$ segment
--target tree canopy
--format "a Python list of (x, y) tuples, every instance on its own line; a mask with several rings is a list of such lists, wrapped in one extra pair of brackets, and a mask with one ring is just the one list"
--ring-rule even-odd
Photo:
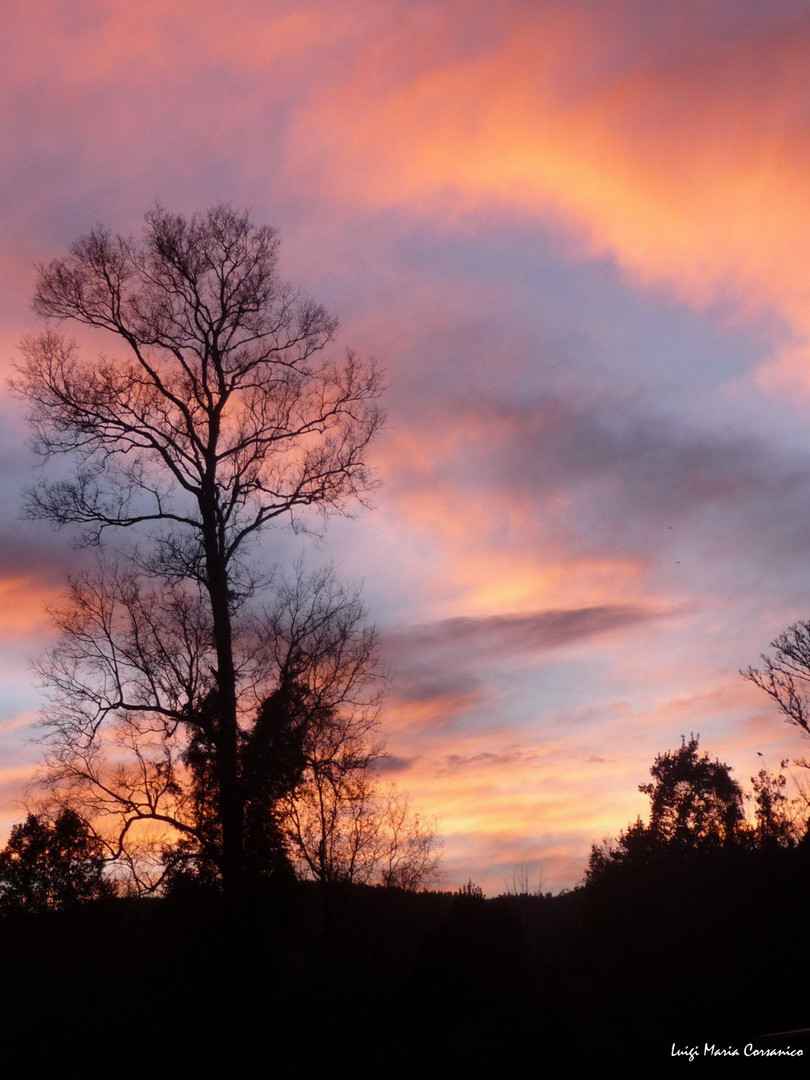
[(109, 897), (112, 892), (111, 885), (104, 876), (105, 854), (103, 845), (93, 834), (87, 823), (73, 810), (64, 807), (51, 822), (43, 816), (29, 813), (24, 821), (13, 826), (7, 846), (0, 852), (0, 908), (7, 911), (39, 912), (70, 908), (84, 903)]
[(683, 736), (680, 748), (657, 755), (651, 769), (652, 782), (641, 784), (638, 789), (650, 798), (649, 821), (645, 824), (640, 818), (613, 840), (606, 840), (592, 847), (586, 878), (589, 882), (595, 880), (613, 867), (642, 867), (663, 858), (676, 858), (732, 846), (743, 834), (745, 825), (744, 798), (741, 786), (732, 778), (730, 766), (699, 751), (699, 736), (692, 734), (688, 740)]

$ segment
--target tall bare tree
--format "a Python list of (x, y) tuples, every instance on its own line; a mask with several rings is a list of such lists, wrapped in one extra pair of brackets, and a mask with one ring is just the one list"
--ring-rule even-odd
[[(40, 267), (34, 305), (40, 315), (99, 329), (124, 352), (92, 361), (52, 329), (26, 340), (15, 386), (30, 401), (35, 449), (46, 458), (65, 453), (76, 460), (75, 477), (43, 483), (31, 496), (30, 513), (62, 525), (81, 524), (87, 543), (97, 543), (107, 529), (137, 527), (148, 530), (148, 551), (137, 556), (140, 567), (171, 583), (197, 584), (206, 610), (215, 660), (208, 671), (184, 672), (184, 678), (210, 679), (207, 717), (217, 782), (217, 808), (222, 834), (221, 873), (226, 894), (239, 895), (244, 866), (244, 800), (239, 779), (239, 712), (233, 619), (255, 586), (245, 558), (250, 540), (269, 524), (284, 520), (299, 528), (306, 508), (343, 511), (366, 494), (372, 482), (365, 454), (383, 419), (375, 403), (380, 389), (377, 370), (353, 356), (332, 360), (323, 352), (335, 336), (336, 322), (318, 305), (304, 299), (278, 278), (276, 231), (251, 224), (248, 214), (220, 205), (189, 219), (158, 208), (146, 215), (144, 233), (138, 240), (98, 228), (72, 245), (67, 256)], [(140, 746), (150, 743), (149, 708), (123, 707), (102, 712), (126, 717)], [(85, 709), (75, 738), (91, 747), (100, 720)], [(164, 689), (148, 688), (157, 698)]]

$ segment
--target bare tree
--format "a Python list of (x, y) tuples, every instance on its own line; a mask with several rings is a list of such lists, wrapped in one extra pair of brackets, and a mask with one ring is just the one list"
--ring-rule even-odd
[(374, 770), (375, 759), (369, 758), (365, 761), (359, 760), (349, 769), (343, 761), (309, 761), (300, 786), (285, 799), (283, 821), (291, 846), (291, 852), (300, 874), (325, 884), (339, 882), (380, 885), (414, 891), (438, 880), (441, 848), (435, 825), (411, 810), (409, 797), (394, 786), (383, 789)]
[(810, 622), (796, 622), (771, 642), (773, 656), (761, 655), (761, 668), (750, 667), (741, 672), (744, 677), (766, 692), (777, 705), (787, 721), (796, 726), (806, 735), (810, 735)]
[[(67, 604), (54, 614), (61, 636), (40, 667), (52, 700), (45, 716), (48, 750), (42, 775), (59, 802), (69, 801), (96, 822), (111, 861), (126, 865), (139, 888), (154, 888), (167, 872), (191, 866), (196, 876), (221, 878), (223, 871), (223, 826), (220, 818), (215, 736), (217, 716), (216, 645), (204, 590), (179, 582), (156, 582), (136, 573), (102, 564), (98, 570), (73, 579)], [(339, 585), (330, 567), (307, 574), (299, 563), (292, 579), (277, 579), (270, 606), (262, 613), (241, 611), (233, 623), (234, 667), (237, 679), (238, 718), (237, 773), (244, 817), (245, 868), (262, 877), (286, 862), (292, 805), (300, 814), (313, 791), (310, 776), (341, 764), (346, 793), (364, 781), (369, 764), (380, 756), (379, 711), (385, 680), (378, 667), (376, 631), (368, 625), (358, 590)]]
[[(352, 355), (335, 362), (322, 356), (337, 327), (323, 308), (298, 296), (277, 274), (277, 236), (271, 228), (254, 226), (246, 215), (222, 204), (189, 219), (156, 208), (146, 216), (143, 236), (138, 240), (98, 229), (75, 242), (67, 256), (40, 267), (34, 305), (40, 315), (104, 330), (125, 353), (93, 362), (82, 358), (75, 346), (50, 330), (26, 340), (15, 386), (30, 402), (35, 447), (41, 455), (71, 454), (77, 465), (75, 478), (42, 484), (31, 496), (30, 512), (60, 525), (80, 524), (87, 542), (96, 544), (108, 528), (146, 527), (149, 537), (149, 554), (138, 556), (140, 566), (168, 582), (199, 587), (193, 603), (204, 603), (215, 663), (190, 677), (211, 680), (207, 720), (217, 782), (217, 812), (222, 834), (221, 869), (226, 894), (239, 895), (244, 865), (244, 804), (239, 777), (239, 702), (234, 619), (255, 585), (244, 559), (251, 539), (269, 524), (284, 519), (300, 528), (304, 509), (344, 510), (372, 485), (365, 453), (381, 422), (378, 372)], [(140, 748), (152, 744), (151, 716), (159, 715), (163, 726), (177, 703), (165, 700), (165, 687), (148, 686), (149, 707), (104, 708), (97, 717), (73, 715), (75, 746), (84, 742), (89, 765), (102, 720), (126, 718), (124, 738)], [(162, 693), (161, 712), (150, 708)]]
[(439, 880), (439, 862), (442, 845), (438, 839), (435, 822), (428, 821), (419, 814), (412, 812), (408, 796), (392, 786), (384, 797), (382, 820), (382, 840), (378, 873), (380, 883), (390, 888), (394, 887), (412, 891)]
[[(807, 834), (808, 822), (808, 806), (805, 792), (792, 773), (789, 760), (785, 759), (780, 764), (780, 772), (774, 773), (763, 767), (751, 780), (755, 819), (752, 834), (755, 843), (762, 849), (792, 848), (799, 844)], [(789, 795), (788, 780), (781, 771), (786, 767), (789, 771), (795, 794)]]
[[(137, 887), (152, 887), (164, 872), (160, 855), (166, 828), (200, 842), (200, 831), (184, 760), (191, 740), (203, 733), (211, 736), (214, 718), (204, 704), (216, 697), (215, 648), (210, 616), (203, 592), (181, 583), (152, 581), (130, 570), (100, 563), (96, 570), (71, 579), (66, 604), (52, 613), (60, 638), (38, 667), (51, 701), (43, 714), (47, 750), (40, 775), (57, 802), (71, 804), (96, 823), (109, 861), (127, 864)], [(235, 670), (240, 673), (245, 661), (235, 661)], [(219, 861), (219, 851), (209, 855)]]
[(370, 750), (366, 762), (356, 758), (353, 765), (347, 757), (327, 751), (323, 760), (311, 756), (300, 788), (285, 799), (284, 819), (293, 857), (300, 875), (323, 883), (344, 882), (367, 883), (377, 867), (380, 821), (375, 802), (370, 766), (375, 758)]

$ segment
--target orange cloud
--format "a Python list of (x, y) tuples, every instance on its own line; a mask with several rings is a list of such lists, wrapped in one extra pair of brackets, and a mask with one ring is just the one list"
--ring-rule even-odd
[[(299, 188), (332, 219), (339, 205), (364, 211), (403, 206), (444, 227), (470, 206), (524, 214), (563, 225), (572, 257), (611, 255), (635, 281), (665, 288), (694, 305), (732, 298), (745, 310), (775, 312), (797, 336), (761, 375), (768, 383), (801, 376), (810, 329), (803, 239), (809, 222), (810, 135), (804, 114), (810, 54), (810, 19), (746, 21), (745, 14), (714, 26), (704, 3), (688, 0), (653, 23), (643, 5), (628, 2), (599, 5), (468, 4), (462, 20), (452, 4), (310, 4), (237, 5), (240, 16), (223, 22), (218, 4), (205, 0), (189, 13), (151, 1), (138, 6), (106, 4), (81, 17), (57, 3), (10, 7), (17, 62), (9, 74), (15, 92), (4, 95), (9, 143), (21, 138), (19, 101), (26, 103), (25, 137), (42, 191), (50, 198), (64, 181), (67, 146), (72, 178), (96, 204), (109, 196), (98, 175), (138, 165), (138, 200), (157, 174), (174, 186), (239, 155), (246, 173), (267, 172), (267, 184)], [(256, 138), (246, 145), (233, 143), (232, 131), (272, 113), (276, 124), (260, 122)], [(43, 206), (34, 200), (15, 217), (36, 236)], [(126, 114), (121, 105), (134, 100), (139, 107)]]
[(679, 298), (700, 306), (731, 298), (746, 312), (776, 312), (800, 338), (799, 346), (776, 357), (762, 379), (801, 377), (810, 335), (810, 299), (804, 238), (810, 225), (810, 132), (803, 112), (810, 66), (810, 22), (706, 37), (687, 17), (634, 50), (646, 14), (634, 4), (611, 5), (582, 14), (565, 7), (519, 8), (510, 16), (501, 6), (496, 45), (462, 52), (453, 44), (458, 27), (447, 11), (434, 30), (445, 49), (403, 69), (393, 57), (413, 53), (418, 26), (406, 20), (393, 33), (369, 42), (348, 84), (331, 87), (299, 113), (293, 144), (297, 168), (317, 166), (335, 195), (366, 207), (406, 206), (430, 213), (493, 203), (561, 223), (574, 237), (572, 255), (611, 255), (633, 279), (647, 286), (665, 286)]

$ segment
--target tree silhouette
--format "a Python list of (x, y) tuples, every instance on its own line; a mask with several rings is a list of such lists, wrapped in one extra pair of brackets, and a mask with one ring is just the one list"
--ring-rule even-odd
[(728, 765), (699, 752), (699, 736), (692, 734), (688, 741), (683, 736), (680, 748), (657, 755), (651, 770), (652, 782), (640, 785), (639, 790), (650, 797), (649, 822), (645, 824), (640, 818), (614, 840), (608, 839), (592, 847), (586, 878), (591, 883), (615, 867), (640, 868), (665, 858), (679, 858), (700, 852), (714, 851), (734, 845), (745, 836), (745, 819), (742, 787), (731, 777), (731, 770)]
[[(249, 881), (266, 878), (291, 869), (279, 808), (282, 797), (294, 791), (300, 782), (306, 763), (302, 746), (309, 720), (303, 687), (291, 686), (282, 676), (282, 683), (260, 704), (252, 727), (240, 731), (239, 770), (245, 813), (245, 866)], [(222, 830), (218, 814), (217, 781), (213, 748), (205, 732), (206, 725), (199, 714), (193, 721), (196, 731), (182, 756), (189, 773), (187, 780), (192, 811), (188, 821), (192, 829), (162, 852), (172, 881), (191, 872), (194, 878), (210, 883), (218, 879), (221, 864)], [(200, 708), (199, 713), (213, 706), (207, 700)]]
[(326, 765), (322, 762), (309, 767), (304, 775), (302, 786), (285, 800), (284, 819), (293, 857), (299, 870), (304, 876), (325, 884), (338, 882), (382, 885), (386, 887), (415, 891), (438, 879), (441, 848), (435, 824), (412, 812), (409, 798), (394, 786), (383, 790), (369, 761), (348, 769), (345, 760)]
[(796, 726), (806, 735), (810, 735), (810, 622), (797, 622), (771, 641), (773, 656), (761, 655), (761, 668), (750, 667), (740, 672), (744, 677), (766, 692), (777, 705), (787, 721)]
[[(195, 875), (214, 881), (223, 879), (223, 836), (215, 737), (219, 709), (215, 646), (208, 606), (182, 582), (158, 588), (130, 572), (103, 566), (102, 572), (73, 579), (70, 601), (56, 617), (62, 636), (41, 667), (53, 697), (46, 723), (50, 740), (43, 777), (59, 798), (68, 795), (104, 830), (111, 858), (126, 863), (142, 889), (154, 887), (166, 870), (192, 869)], [(292, 579), (277, 578), (269, 606), (234, 620), (239, 717), (237, 779), (244, 818), (244, 871), (252, 877), (267, 877), (288, 864), (291, 806), (301, 810), (311, 792), (310, 775), (340, 766), (352, 784), (380, 757), (379, 712), (384, 680), (378, 668), (376, 631), (369, 626), (358, 591), (340, 585), (329, 568), (307, 574), (299, 564)], [(154, 824), (164, 827), (164, 833), (149, 832)]]
[(730, 776), (731, 768), (717, 759), (712, 760), (706, 752), (698, 754), (699, 736), (691, 735), (688, 741), (682, 736), (681, 748), (657, 756), (651, 769), (652, 783), (640, 785), (639, 790), (651, 798), (649, 827), (656, 839), (665, 844), (686, 848), (734, 843), (744, 820), (742, 787)]
[[(277, 274), (277, 236), (271, 228), (254, 226), (246, 215), (222, 204), (189, 219), (158, 208), (148, 214), (140, 241), (98, 228), (72, 245), (68, 256), (40, 267), (34, 305), (40, 315), (103, 330), (125, 351), (123, 356), (87, 362), (73, 345), (51, 330), (26, 340), (15, 386), (30, 401), (35, 448), (45, 457), (68, 453), (77, 463), (75, 478), (43, 483), (30, 497), (29, 512), (59, 525), (80, 524), (87, 542), (96, 544), (109, 528), (146, 528), (149, 543), (135, 555), (137, 567), (172, 592), (173, 605), (202, 608), (215, 660), (209, 672), (180, 671), (181, 688), (154, 687), (153, 697), (169, 700), (164, 713), (155, 712), (154, 702), (111, 702), (69, 735), (86, 759), (102, 725), (126, 712), (130, 740), (143, 742), (142, 758), (149, 759), (152, 739), (161, 737), (146, 716), (182, 722), (179, 709), (197, 705), (188, 695), (190, 681), (216, 705), (205, 719), (216, 779), (217, 816), (221, 833), (221, 872), (226, 894), (239, 895), (245, 862), (245, 806), (239, 774), (240, 708), (234, 619), (257, 587), (244, 559), (251, 540), (269, 524), (283, 520), (301, 528), (305, 509), (340, 510), (366, 493), (371, 482), (365, 453), (382, 420), (374, 403), (379, 391), (378, 374), (351, 354), (338, 362), (322, 357), (337, 324), (320, 306), (298, 296)], [(174, 761), (155, 779), (163, 795), (172, 792)], [(77, 604), (90, 586), (86, 581), (73, 596)], [(78, 606), (72, 616), (79, 624), (85, 615)], [(65, 727), (60, 732), (64, 765)]]
[(0, 853), (0, 907), (7, 911), (38, 912), (68, 908), (112, 896), (112, 885), (104, 878), (105, 856), (103, 845), (93, 834), (87, 823), (73, 810), (67, 808), (60, 811), (52, 823), (42, 816), (29, 813), (25, 821), (13, 826), (7, 846)]
[(787, 781), (782, 773), (774, 775), (763, 767), (751, 780), (753, 787), (757, 838), (762, 847), (792, 847), (796, 841), (796, 822), (791, 810), (790, 801), (785, 793)]
[[(415, 889), (437, 877), (439, 850), (435, 827), (411, 811), (408, 798), (393, 787), (383, 791), (374, 768), (384, 754), (377, 726), (382, 678), (377, 670), (377, 635), (364, 622), (364, 610), (357, 593), (338, 586), (328, 571), (313, 575), (301, 575), (279, 589), (275, 608), (264, 626), (262, 670), (272, 671), (271, 690), (259, 703), (253, 722), (240, 730), (240, 771), (245, 807), (246, 868), (255, 880), (291, 870), (323, 883), (376, 881), (389, 887)], [(215, 876), (221, 831), (216, 813), (215, 778), (211, 748), (203, 732), (203, 716), (195, 718), (197, 732), (183, 756), (191, 771), (192, 828), (165, 854), (170, 863), (189, 868), (205, 881)]]

